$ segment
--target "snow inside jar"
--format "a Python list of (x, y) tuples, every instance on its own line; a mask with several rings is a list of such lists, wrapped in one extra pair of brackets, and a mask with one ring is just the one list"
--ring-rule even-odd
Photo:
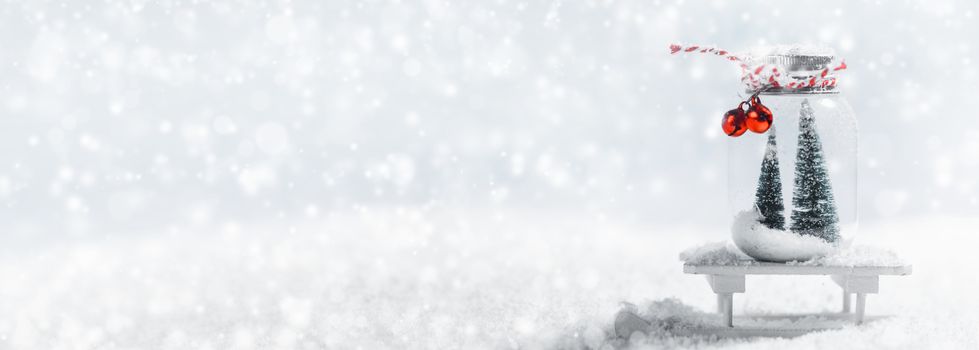
[(834, 80), (829, 84), (812, 84), (816, 77), (823, 77), (835, 61), (831, 53), (795, 49), (761, 56), (756, 61), (781, 69), (784, 79), (798, 84), (776, 84), (747, 94), (757, 93), (757, 101), (770, 109), (773, 115), (771, 126), (765, 133), (728, 139), (728, 174), (729, 204), (732, 216), (732, 234), (735, 244), (746, 254), (758, 260), (775, 262), (802, 261), (828, 254), (850, 245), (857, 231), (857, 123), (851, 108), (837, 88)]

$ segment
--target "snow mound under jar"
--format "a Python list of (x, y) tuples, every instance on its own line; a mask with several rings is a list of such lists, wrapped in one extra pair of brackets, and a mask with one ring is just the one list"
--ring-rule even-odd
[(744, 211), (735, 218), (732, 229), (733, 240), (738, 248), (747, 255), (757, 260), (776, 262), (799, 261), (806, 261), (816, 257), (828, 255), (834, 252), (836, 247), (831, 243), (823, 239), (814, 236), (800, 235), (790, 231), (771, 229), (760, 222), (761, 216), (755, 211)]

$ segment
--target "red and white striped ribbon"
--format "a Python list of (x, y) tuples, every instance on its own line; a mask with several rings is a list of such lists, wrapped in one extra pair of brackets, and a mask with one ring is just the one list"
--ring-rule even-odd
[(769, 87), (791, 89), (797, 89), (813, 87), (831, 87), (836, 85), (837, 81), (834, 73), (847, 68), (845, 61), (840, 60), (838, 63), (834, 63), (825, 68), (818, 74), (808, 80), (798, 80), (780, 73), (785, 69), (776, 65), (762, 64), (752, 67), (746, 58), (732, 53), (726, 50), (699, 45), (684, 46), (676, 44), (670, 44), (670, 54), (687, 53), (712, 54), (737, 63), (742, 70), (742, 81), (750, 91), (759, 91)]

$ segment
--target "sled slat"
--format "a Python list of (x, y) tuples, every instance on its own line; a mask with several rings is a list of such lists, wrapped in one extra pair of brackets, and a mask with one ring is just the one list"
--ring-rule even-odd
[(779, 263), (772, 263), (754, 262), (748, 265), (696, 265), (684, 264), (683, 271), (689, 274), (724, 275), (840, 275), (863, 276), (898, 275), (911, 275), (911, 265), (897, 266), (855, 266), (851, 267), (841, 266), (824, 266), (798, 265)]

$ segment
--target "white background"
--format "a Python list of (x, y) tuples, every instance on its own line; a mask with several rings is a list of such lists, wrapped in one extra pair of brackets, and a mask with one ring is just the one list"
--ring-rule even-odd
[[(502, 1), (475, 2), (414, 1), (176, 1), (6, 2), (0, 6), (0, 246), (6, 300), (0, 305), (0, 342), (47, 349), (43, 339), (79, 345), (88, 333), (96, 347), (202, 346), (227, 347), (239, 326), (257, 348), (317, 338), (308, 347), (348, 344), (368, 337), (388, 346), (451, 346), (464, 340), (497, 347), (539, 337), (539, 319), (562, 312), (551, 326), (556, 329), (615, 309), (614, 300), (685, 295), (684, 287), (653, 292), (643, 277), (642, 255), (670, 264), (683, 243), (727, 239), (725, 138), (719, 128), (720, 115), (738, 102), (738, 72), (734, 65), (713, 57), (667, 55), (670, 42), (709, 44), (736, 51), (767, 44), (798, 43), (829, 46), (849, 63), (840, 84), (860, 122), (860, 216), (864, 227), (942, 227), (900, 234), (975, 246), (972, 221), (979, 213), (979, 98), (976, 5), (968, 2), (776, 1), (733, 3), (722, 1)], [(370, 320), (416, 320), (455, 315), (445, 326), (461, 325), (438, 345), (405, 338), (391, 325)], [(296, 322), (280, 340), (278, 316), (247, 318), (233, 307), (225, 320), (206, 312), (227, 300), (239, 307), (251, 297)], [(413, 287), (437, 282), (469, 290), (466, 295), (418, 294)], [(465, 328), (466, 310), (475, 309), (500, 329)], [(913, 241), (906, 255), (942, 255), (942, 247)], [(531, 316), (518, 316), (509, 299), (534, 300)], [(888, 245), (890, 232), (867, 233), (863, 243)], [(550, 289), (562, 272), (575, 293)], [(678, 267), (666, 266), (660, 278), (681, 280)], [(282, 288), (247, 294), (270, 279)], [(601, 260), (589, 261), (589, 247), (600, 247)], [(537, 278), (546, 278), (542, 287), (519, 290)], [(168, 291), (156, 297), (168, 307), (153, 309), (154, 291)], [(687, 296), (707, 308), (710, 295)], [(415, 311), (378, 316), (371, 309)], [(384, 337), (349, 325), (367, 323)], [(116, 278), (149, 284), (140, 289)], [(280, 279), (321, 281), (317, 286)], [(205, 297), (214, 287), (228, 295)], [(216, 284), (207, 288), (180, 278)], [(583, 307), (591, 294), (604, 296)], [(397, 268), (377, 273), (378, 264)], [(500, 272), (515, 266), (524, 274)], [(346, 296), (323, 297), (334, 289)]]

